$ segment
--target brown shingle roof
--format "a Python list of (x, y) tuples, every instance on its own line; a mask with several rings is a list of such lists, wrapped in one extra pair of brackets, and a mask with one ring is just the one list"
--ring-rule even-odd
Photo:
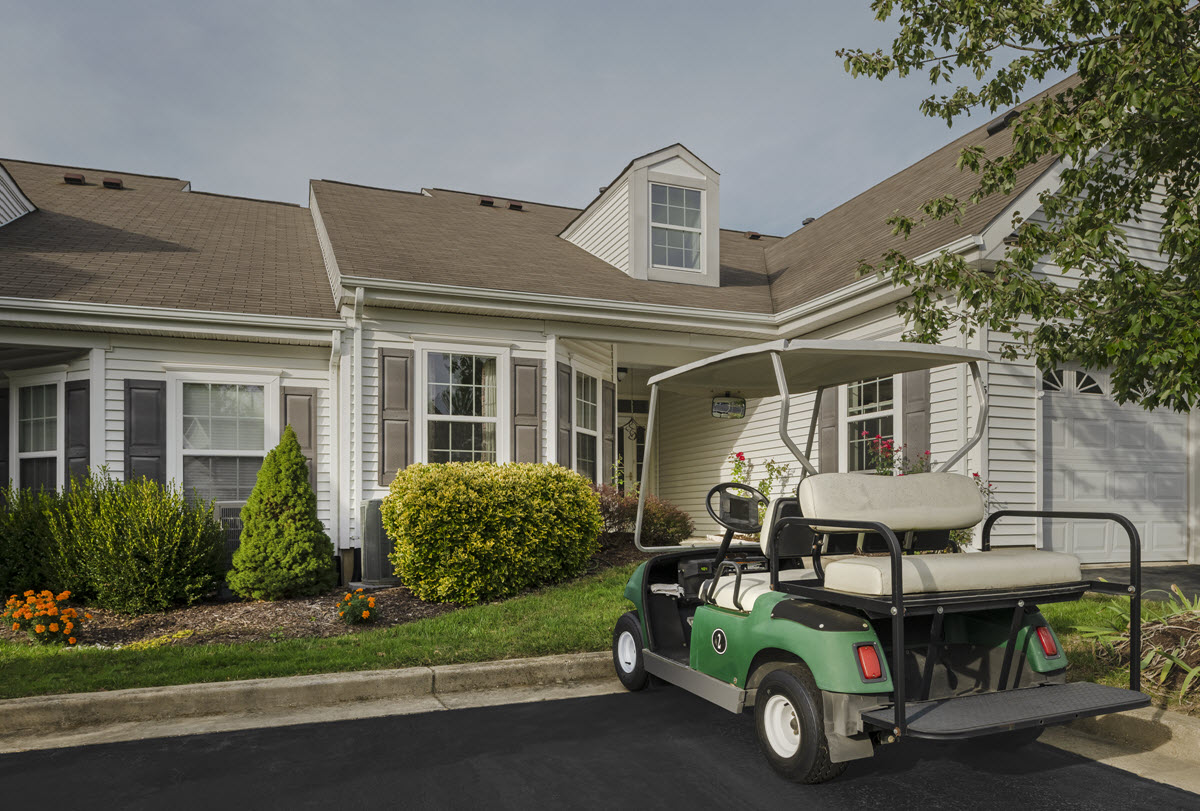
[[(964, 199), (978, 186), (978, 175), (957, 169), (956, 161), (964, 146), (982, 144), (991, 158), (1012, 152), (1011, 130), (1007, 128), (989, 138), (986, 129), (993, 119), (822, 216), (767, 248), (767, 261), (772, 280), (771, 288), (776, 313), (854, 283), (861, 260), (877, 264), (885, 252), (894, 248), (913, 259), (964, 237), (980, 233), (1023, 191), (1053, 165), (1049, 157), (1018, 172), (1016, 187), (1011, 195), (993, 195), (970, 207), (959, 224), (951, 218), (918, 226), (907, 239), (894, 235), (886, 220), (897, 211), (915, 217), (924, 201), (948, 194)], [(1038, 95), (1058, 93), (1079, 82), (1075, 74)]]
[[(311, 217), (306, 209), (292, 205), (182, 191), (187, 183), (178, 179), (4, 160), (3, 164), (38, 209), (0, 229), (0, 296), (283, 316), (338, 317)], [(67, 171), (85, 174), (88, 186), (69, 185), (62, 180)], [(103, 177), (122, 177), (124, 190), (106, 189), (100, 184)]]
[(530, 203), (521, 211), (508, 210), (500, 196), (495, 207), (479, 206), (480, 195), (437, 189), (425, 194), (391, 191), (322, 180), (312, 182), (313, 191), (342, 275), (618, 301), (769, 314), (771, 303), (763, 251), (775, 238), (748, 239), (743, 232), (721, 231), (721, 288), (634, 279), (558, 236), (580, 210)]

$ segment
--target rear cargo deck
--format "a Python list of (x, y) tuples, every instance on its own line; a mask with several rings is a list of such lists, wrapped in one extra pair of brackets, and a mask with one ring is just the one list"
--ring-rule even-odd
[[(908, 702), (905, 707), (908, 735), (919, 738), (944, 739), (962, 739), (1016, 729), (1064, 723), (1075, 719), (1149, 706), (1150, 698), (1144, 694), (1126, 689), (1084, 682), (1042, 686), (919, 702)], [(862, 716), (865, 725), (891, 730), (895, 722), (894, 706), (863, 711)]]

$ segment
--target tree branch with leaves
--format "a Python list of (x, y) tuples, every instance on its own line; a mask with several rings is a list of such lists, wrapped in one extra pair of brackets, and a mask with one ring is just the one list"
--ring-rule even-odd
[[(1058, 182), (1039, 196), (1037, 211), (1014, 212), (1014, 232), (1004, 257), (981, 267), (948, 253), (920, 265), (896, 249), (863, 267), (913, 291), (900, 308), (909, 325), (908, 339), (934, 343), (955, 329), (972, 336), (981, 328), (1009, 336), (1001, 353), (1004, 358), (1031, 357), (1048, 369), (1073, 360), (1090, 369), (1110, 369), (1115, 399), (1185, 411), (1200, 401), (1200, 18), (1189, 0), (873, 0), (877, 19), (896, 18), (902, 28), (889, 53), (848, 48), (838, 52), (850, 73), (880, 79), (923, 72), (937, 91), (920, 103), (921, 113), (950, 122), (972, 114), (994, 115), (1018, 104), (1004, 133), (960, 151), (958, 168), (978, 175), (977, 188), (965, 198), (945, 196), (928, 201), (918, 212), (897, 212), (887, 222), (905, 237), (924, 223), (962, 216), (967, 208), (992, 195), (1013, 193), (1024, 170), (1040, 165), (1058, 174)], [(1060, 71), (1076, 70), (1076, 75), (1029, 99), (1025, 89)], [(1159, 229), (1158, 245), (1143, 245), (1132, 227)]]

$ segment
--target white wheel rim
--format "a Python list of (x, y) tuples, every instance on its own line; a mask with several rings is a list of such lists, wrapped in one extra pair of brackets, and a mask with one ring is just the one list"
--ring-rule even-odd
[(628, 631), (623, 631), (618, 638), (617, 647), (618, 661), (620, 666), (624, 673), (631, 674), (635, 671), (637, 656), (637, 644), (632, 634)]
[(793, 705), (784, 695), (776, 694), (769, 698), (764, 709), (764, 727), (767, 740), (773, 751), (782, 758), (793, 757), (799, 749), (801, 740), (799, 720)]

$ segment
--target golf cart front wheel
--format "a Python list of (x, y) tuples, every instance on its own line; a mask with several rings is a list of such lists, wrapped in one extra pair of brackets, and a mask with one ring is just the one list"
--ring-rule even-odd
[(631, 691), (637, 691), (647, 687), (648, 675), (644, 667), (642, 634), (640, 621), (637, 612), (627, 612), (617, 621), (613, 635), (613, 660), (617, 676), (625, 688)]
[(797, 664), (774, 670), (764, 677), (759, 685), (755, 702), (755, 721), (759, 743), (770, 765), (782, 776), (792, 781), (810, 784), (825, 782), (839, 776), (846, 768), (846, 763), (832, 763), (823, 724), (821, 694), (806, 666)]

